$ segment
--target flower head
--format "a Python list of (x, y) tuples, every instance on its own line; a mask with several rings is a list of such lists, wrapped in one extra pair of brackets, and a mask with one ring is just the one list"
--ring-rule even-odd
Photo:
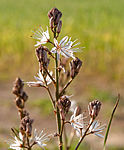
[(73, 54), (74, 51), (75, 53), (77, 49), (78, 49), (80, 48), (75, 48), (76, 45), (79, 45), (79, 43), (73, 44), (77, 41), (76, 40), (72, 42), (70, 37), (68, 41), (68, 36), (65, 36), (58, 44), (58, 42), (55, 38), (54, 41), (55, 47), (53, 47), (51, 51), (52, 53), (56, 53), (56, 50), (59, 56), (60, 54), (67, 58), (68, 58), (70, 57), (74, 59), (75, 58)]
[(46, 31), (44, 31), (41, 26), (39, 29), (35, 31), (33, 36), (32, 37), (37, 40), (39, 40), (36, 42), (38, 43), (34, 45), (37, 46), (38, 46), (42, 44), (46, 44), (49, 40), (50, 38), (48, 30), (48, 26)]
[[(33, 86), (31, 87), (38, 87), (43, 86), (43, 87), (47, 85), (45, 84), (49, 85), (52, 81), (50, 77), (49, 76), (48, 74), (44, 80), (44, 78), (40, 70), (39, 69), (39, 73), (37, 73), (38, 77), (34, 76), (34, 78), (38, 81), (34, 82), (36, 81), (32, 82), (26, 82), (29, 86), (29, 87)], [(52, 76), (53, 72), (52, 74), (52, 70), (49, 74)]]
[(19, 137), (14, 136), (16, 137), (14, 137), (14, 141), (12, 141), (11, 145), (10, 143), (10, 148), (13, 149), (18, 150), (22, 150), (23, 144), (23, 137), (20, 131), (19, 133)]
[(30, 142), (36, 143), (37, 145), (43, 149), (44, 149), (45, 145), (46, 147), (46, 142), (48, 142), (52, 136), (53, 135), (49, 135), (43, 134), (43, 129), (39, 134), (35, 128), (33, 136), (30, 140)]
[(97, 136), (102, 138), (105, 137), (101, 134), (99, 133), (102, 133), (106, 126), (107, 125), (102, 125), (101, 127), (100, 123), (96, 120), (95, 120), (90, 127), (89, 130), (91, 132)]

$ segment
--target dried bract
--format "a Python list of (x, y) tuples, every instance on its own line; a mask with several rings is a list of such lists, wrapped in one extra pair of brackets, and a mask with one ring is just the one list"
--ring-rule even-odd
[(92, 119), (95, 119), (97, 117), (101, 107), (101, 102), (97, 100), (93, 100), (95, 101), (90, 102), (88, 106), (89, 115), (90, 115)]
[(79, 71), (82, 65), (82, 61), (78, 58), (75, 59), (70, 62), (70, 75), (72, 79), (76, 77), (75, 76), (79, 73)]

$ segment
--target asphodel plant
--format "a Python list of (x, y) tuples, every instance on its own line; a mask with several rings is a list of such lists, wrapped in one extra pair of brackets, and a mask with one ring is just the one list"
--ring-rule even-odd
[[(36, 40), (35, 47), (35, 52), (37, 59), (39, 67), (38, 73), (34, 77), (36, 81), (24, 82), (18, 77), (14, 83), (13, 92), (15, 95), (15, 102), (20, 118), (20, 124), (19, 129), (12, 128), (12, 132), (14, 133), (14, 140), (10, 144), (10, 148), (18, 150), (26, 149), (31, 150), (37, 145), (43, 149), (45, 149), (46, 143), (52, 138), (58, 137), (58, 150), (64, 150), (62, 149), (68, 150), (71, 148), (74, 135), (76, 135), (79, 139), (78, 143), (72, 148), (77, 150), (80, 146), (85, 137), (93, 134), (101, 138), (104, 137), (102, 133), (105, 129), (105, 125), (101, 125), (97, 118), (99, 114), (102, 103), (98, 99), (94, 100), (88, 104), (88, 114), (86, 118), (84, 114), (85, 113), (81, 113), (81, 108), (78, 106), (76, 101), (72, 101), (70, 95), (67, 95), (67, 90), (68, 88), (79, 73), (82, 65), (82, 61), (77, 57), (76, 58), (75, 53), (80, 51), (82, 47), (79, 47), (80, 42), (77, 40), (73, 40), (71, 37), (65, 36), (60, 40), (59, 37), (62, 27), (62, 13), (57, 8), (53, 8), (48, 12), (49, 24), (45, 32), (41, 26), (33, 32), (32, 38)], [(30, 87), (44, 88), (48, 93), (51, 104), (53, 108), (53, 112), (56, 118), (56, 129), (55, 134), (48, 134), (50, 135), (43, 134), (43, 130), (39, 133), (34, 129), (32, 129), (33, 119), (30, 118), (29, 113), (25, 109), (25, 102), (27, 101), (28, 97), (25, 91), (23, 90), (24, 84), (28, 85)], [(66, 129), (66, 128), (71, 125), (72, 129), (70, 135)], [(70, 119), (67, 119), (68, 114), (69, 110), (71, 114), (72, 112)], [(50, 65), (51, 61), (52, 65)], [(54, 67), (53, 63), (54, 61)]]

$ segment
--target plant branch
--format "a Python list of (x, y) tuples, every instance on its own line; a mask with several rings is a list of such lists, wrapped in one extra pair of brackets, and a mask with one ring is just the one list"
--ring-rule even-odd
[(62, 90), (59, 95), (59, 97), (61, 97), (63, 93), (64, 93), (67, 88), (71, 83), (73, 80), (74, 79), (70, 79), (70, 81), (66, 84)]
[(56, 83), (54, 79), (50, 74), (44, 65), (43, 66), (43, 67), (47, 74), (53, 82), (54, 84), (55, 86), (56, 84)]

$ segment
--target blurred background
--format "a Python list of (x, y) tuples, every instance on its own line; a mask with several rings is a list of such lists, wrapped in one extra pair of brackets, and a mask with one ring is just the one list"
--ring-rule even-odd
[[(62, 30), (59, 40), (66, 35), (72, 37), (72, 40), (78, 39), (81, 43), (81, 47), (86, 47), (80, 53), (76, 54), (83, 62), (83, 66), (79, 75), (72, 84), (71, 88), (69, 88), (69, 94), (75, 95), (71, 98), (75, 100), (82, 106), (83, 110), (87, 110), (87, 106), (90, 100), (99, 99), (103, 103), (99, 119), (103, 123), (108, 123), (108, 121), (115, 103), (118, 92), (121, 94), (121, 100), (113, 121), (112, 124), (108, 140), (108, 150), (124, 150), (124, 96), (123, 92), (124, 84), (124, 47), (123, 43), (124, 35), (124, 0), (61, 0), (23, 0), (19, 1), (15, 0), (0, 0), (0, 109), (1, 113), (0, 118), (0, 149), (2, 150), (7, 149), (8, 146), (5, 141), (10, 138), (11, 127), (18, 127), (19, 123), (19, 120), (17, 116), (17, 111), (13, 100), (14, 98), (11, 91), (13, 82), (17, 76), (21, 77), (24, 81), (34, 81), (33, 76), (38, 72), (38, 64), (35, 55), (34, 45), (35, 41), (30, 37), (33, 30), (38, 28), (40, 24), (45, 31), (47, 25), (48, 27), (49, 21), (47, 15), (48, 12), (51, 8), (56, 7), (63, 13), (62, 19), (63, 23)], [(31, 88), (25, 87), (29, 97), (26, 107), (35, 121), (34, 124), (34, 128), (38, 128), (40, 130), (47, 127), (48, 131), (54, 132), (55, 128), (54, 117), (52, 113), (52, 108), (45, 90), (37, 88)], [(103, 140), (93, 136), (85, 139), (85, 141), (81, 149), (93, 149), (91, 150), (102, 149)]]

